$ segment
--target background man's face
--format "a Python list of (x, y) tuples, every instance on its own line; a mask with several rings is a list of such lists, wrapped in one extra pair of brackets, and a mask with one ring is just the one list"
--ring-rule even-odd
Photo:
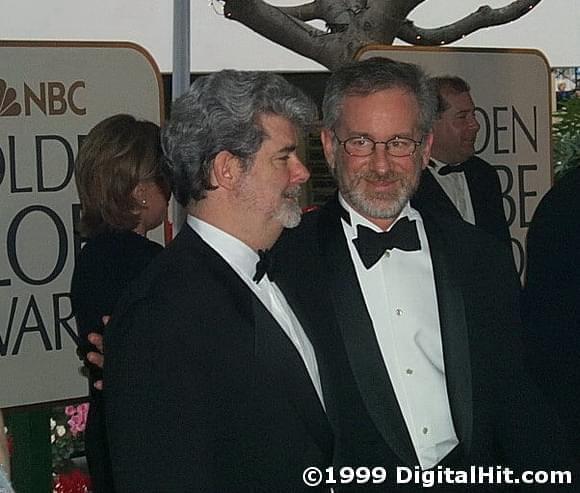
[(449, 106), (434, 123), (433, 130), (434, 137), (432, 154), (434, 158), (449, 164), (461, 163), (474, 155), (475, 151), (474, 145), (480, 126), (475, 117), (475, 107), (469, 92), (458, 93), (446, 91), (441, 94)]
[(358, 136), (366, 136), (376, 141), (387, 141), (396, 137), (404, 137), (419, 141), (423, 138), (423, 145), (418, 147), (412, 155), (405, 157), (393, 157), (387, 153), (384, 145), (378, 144), (371, 156), (357, 157), (348, 155), (342, 146), (337, 143), (331, 129), (323, 129), (322, 138), (326, 159), (338, 182), (339, 189), (345, 199), (355, 210), (380, 227), (387, 227), (398, 215), (417, 189), (421, 172), (428, 162), (432, 136), (422, 136), (419, 130), (419, 107), (415, 96), (400, 87), (384, 90), (365, 96), (349, 96), (344, 99), (340, 118), (335, 129), (336, 135), (341, 141)]
[(243, 177), (237, 192), (241, 207), (246, 208), (248, 220), (255, 224), (262, 225), (265, 231), (282, 230), (283, 227), (296, 227), (301, 220), (301, 211), (298, 201), (301, 190), (301, 185), (307, 181), (310, 175), (308, 171), (298, 157), (296, 152), (297, 140), (297, 130), (293, 123), (281, 116), (265, 114), (261, 117), (260, 122), (267, 137), (254, 157), (254, 163)]

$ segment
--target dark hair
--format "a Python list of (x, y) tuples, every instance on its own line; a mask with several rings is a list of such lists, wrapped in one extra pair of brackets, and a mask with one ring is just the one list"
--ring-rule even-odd
[(212, 187), (210, 180), (210, 171), (215, 156), (224, 149), (242, 159), (246, 166), (250, 167), (254, 156), (261, 146), (265, 136), (258, 117), (264, 114), (272, 114), (284, 117), (301, 127), (312, 123), (316, 117), (316, 108), (312, 101), (297, 88), (278, 75), (266, 72), (246, 72), (230, 70), (224, 70), (197, 79), (185, 94), (174, 102), (170, 119), (162, 132), (162, 144), (172, 176), (173, 191), (178, 202), (185, 207), (192, 201), (200, 201)]
[(97, 124), (84, 139), (75, 162), (75, 179), (81, 205), (81, 216), (80, 233), (86, 237), (92, 237), (107, 229), (132, 230), (138, 225), (140, 205), (131, 194), (140, 181), (150, 179), (164, 181), (162, 170), (163, 156), (160, 144), (160, 130), (158, 125), (148, 121), (138, 121), (132, 115), (120, 114), (108, 118)]
[(437, 110), (437, 115), (439, 115), (445, 111), (450, 107), (443, 95), (446, 92), (451, 92), (457, 94), (468, 92), (471, 90), (470, 85), (463, 79), (457, 76), (446, 75), (444, 76), (432, 77), (429, 82), (437, 96), (438, 103)]
[(395, 61), (387, 58), (375, 57), (363, 61), (351, 63), (340, 68), (334, 72), (328, 80), (322, 105), (323, 115), (323, 123), (326, 128), (334, 128), (340, 118), (342, 110), (344, 98), (348, 96), (366, 96), (386, 89), (397, 88), (404, 88), (416, 96), (419, 106), (419, 129), (423, 134), (430, 133), (436, 109), (436, 98), (423, 70), (418, 65)]

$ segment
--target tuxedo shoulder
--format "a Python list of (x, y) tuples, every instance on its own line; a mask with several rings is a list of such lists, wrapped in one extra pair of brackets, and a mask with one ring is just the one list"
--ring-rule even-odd
[(472, 167), (472, 169), (488, 175), (496, 175), (497, 172), (495, 168), (492, 164), (485, 160), (476, 156), (473, 156), (468, 160), (466, 164)]
[(439, 231), (448, 244), (453, 246), (453, 250), (457, 251), (460, 255), (482, 256), (486, 257), (493, 256), (510, 256), (511, 253), (506, 245), (490, 233), (461, 219), (448, 215), (440, 215), (436, 217), (422, 213), (427, 231), (435, 234)]
[(174, 293), (191, 292), (195, 286), (192, 280), (199, 280), (199, 276), (203, 273), (203, 258), (186, 248), (176, 239), (157, 255), (145, 269), (128, 287), (119, 305), (128, 306), (142, 300), (171, 298)]
[(487, 161), (477, 156), (472, 156), (468, 161), (470, 164), (477, 165), (488, 168), (493, 168), (493, 165), (491, 164)]
[(275, 248), (277, 250), (281, 250), (284, 248), (297, 243), (302, 243), (306, 240), (312, 239), (316, 233), (318, 221), (321, 212), (320, 208), (303, 214), (300, 224), (294, 228), (285, 229), (283, 233), (276, 243)]

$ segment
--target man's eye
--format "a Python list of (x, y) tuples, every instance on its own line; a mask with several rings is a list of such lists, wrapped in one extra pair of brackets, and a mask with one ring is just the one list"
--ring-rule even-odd
[(365, 147), (369, 145), (370, 145), (370, 141), (367, 139), (363, 137), (358, 137), (360, 138), (353, 138), (349, 141), (352, 146), (357, 147)]
[(410, 143), (411, 142), (405, 139), (394, 139), (396, 140), (392, 140), (387, 144), (393, 149), (398, 149), (405, 148), (409, 147)]

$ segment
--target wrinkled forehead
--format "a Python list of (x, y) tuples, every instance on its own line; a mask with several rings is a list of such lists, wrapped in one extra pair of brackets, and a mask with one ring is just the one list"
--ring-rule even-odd
[(420, 108), (418, 100), (415, 94), (407, 88), (398, 86), (363, 94), (355, 93), (346, 94), (341, 100), (334, 128), (343, 127), (354, 120), (359, 123), (378, 124), (382, 122), (385, 125), (403, 120), (411, 126), (420, 126)]

